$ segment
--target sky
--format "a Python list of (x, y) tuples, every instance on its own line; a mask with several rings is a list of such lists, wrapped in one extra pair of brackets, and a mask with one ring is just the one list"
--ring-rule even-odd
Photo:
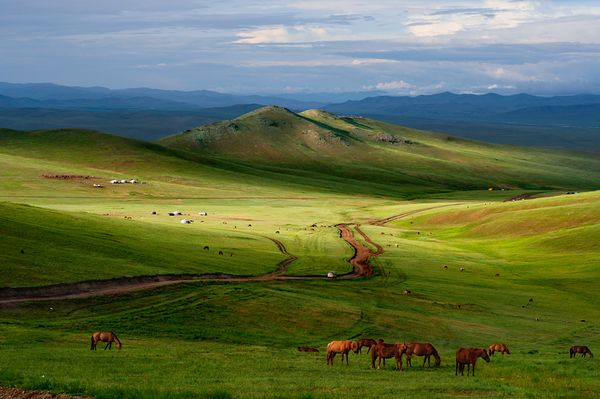
[(57, 84), (116, 88), (139, 87), (185, 90), (203, 89), (242, 94), (379, 92), (395, 95), (416, 95), (450, 91), (458, 93), (526, 93), (542, 95), (600, 93), (600, 1), (442, 0), (296, 0), (286, 1), (264, 0), (171, 0), (0, 0), (0, 82), (52, 82)]

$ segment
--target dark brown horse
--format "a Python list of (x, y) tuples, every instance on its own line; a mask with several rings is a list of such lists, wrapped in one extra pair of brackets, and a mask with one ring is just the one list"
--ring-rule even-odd
[(97, 342), (108, 342), (104, 349), (112, 349), (112, 343), (115, 342), (116, 347), (120, 350), (122, 346), (121, 342), (113, 332), (94, 332), (91, 337), (91, 350), (96, 350)]
[(298, 346), (297, 349), (298, 351), (305, 352), (318, 352), (320, 351), (316, 348), (305, 346)]
[(506, 353), (506, 354), (510, 354), (510, 352), (506, 344), (502, 343), (495, 343), (497, 344), (493, 344), (489, 345), (488, 350), (489, 355), (493, 355), (495, 352), (499, 352), (503, 354)]
[(406, 353), (407, 357), (406, 364), (407, 362), (407, 367), (412, 367), (412, 363), (411, 360), (412, 356), (424, 356), (424, 362), (422, 367), (425, 367), (426, 362), (430, 368), (430, 359), (432, 355), (435, 359), (435, 366), (439, 367), (441, 363), (441, 359), (437, 351), (434, 346), (430, 343), (410, 343), (406, 345), (407, 347)]
[(396, 362), (396, 369), (401, 371), (402, 367), (402, 356), (406, 351), (406, 345), (403, 343), (387, 344), (381, 339), (379, 339), (378, 343), (371, 346), (372, 368), (375, 368), (375, 361), (379, 358), (377, 369), (381, 368), (381, 364), (382, 358), (384, 361), (384, 367), (385, 365), (385, 359), (394, 357)]
[(348, 366), (348, 355), (351, 349), (354, 353), (358, 353), (358, 345), (356, 341), (348, 340), (341, 340), (339, 341), (334, 341), (330, 342), (327, 346), (327, 365), (333, 365), (333, 359), (337, 353), (341, 353), (342, 357), (342, 365), (345, 357), (346, 359), (346, 363)]
[(469, 369), (472, 364), (472, 375), (475, 376), (475, 366), (476, 362), (479, 357), (483, 358), (486, 362), (490, 362), (490, 359), (485, 349), (479, 348), (459, 348), (456, 354), (456, 364), (455, 375), (458, 375), (458, 370), (464, 377), (464, 366), (467, 365), (467, 376), (469, 376), (470, 371)]
[(365, 339), (361, 339), (357, 341), (358, 345), (358, 352), (362, 354), (361, 349), (366, 346), (368, 349), (367, 354), (370, 352), (371, 348), (372, 345), (376, 345), (377, 343), (378, 342), (373, 339), (369, 338)]
[(583, 358), (588, 354), (593, 358), (593, 355), (590, 349), (586, 346), (572, 346), (570, 349), (570, 358), (575, 358), (577, 353), (581, 353)]

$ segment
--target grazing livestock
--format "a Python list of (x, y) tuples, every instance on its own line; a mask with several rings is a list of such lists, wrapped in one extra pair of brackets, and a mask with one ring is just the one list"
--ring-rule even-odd
[(337, 276), (336, 272), (331, 271), (327, 273), (327, 278), (331, 278), (332, 279), (337, 277)]
[(223, 251), (219, 251), (218, 254), (222, 256), (223, 255)]
[(122, 346), (121, 342), (113, 332), (94, 332), (91, 337), (91, 350), (96, 350), (97, 342), (108, 342), (104, 349), (112, 349), (112, 343), (115, 342), (117, 348), (121, 351)]
[(24, 249), (21, 249), (20, 252), (22, 254), (26, 253), (25, 252)]
[(464, 272), (466, 270), (462, 267), (458, 270), (460, 270), (460, 272)]
[(369, 353), (371, 349), (372, 346), (377, 344), (377, 341), (373, 340), (375, 339), (368, 338), (366, 339), (361, 339), (357, 341), (358, 345), (358, 352), (361, 353), (361, 351), (362, 347), (366, 347), (368, 348), (367, 353)]
[(486, 362), (490, 362), (490, 359), (485, 349), (479, 348), (459, 348), (456, 354), (456, 362), (455, 375), (457, 375), (460, 370), (461, 375), (464, 376), (464, 366), (467, 365), (467, 377), (470, 373), (470, 367), (472, 364), (472, 375), (475, 376), (475, 366), (476, 362), (479, 357), (483, 358)]
[(344, 355), (346, 359), (346, 363), (348, 366), (348, 355), (351, 350), (355, 353), (358, 353), (358, 346), (357, 342), (350, 340), (342, 340), (338, 341), (334, 341), (330, 342), (327, 346), (327, 365), (333, 365), (333, 359), (337, 353), (341, 353), (343, 365)]
[(403, 291), (403, 295), (408, 295), (412, 294), (412, 291), (407, 289), (406, 289), (404, 290)]
[(497, 344), (493, 344), (489, 345), (488, 350), (489, 355), (493, 355), (495, 352), (510, 354), (510, 352), (506, 344), (502, 343), (495, 343)]
[(379, 358), (377, 369), (380, 369), (382, 359), (384, 359), (384, 367), (385, 365), (385, 359), (394, 357), (396, 362), (396, 369), (401, 371), (402, 367), (402, 355), (406, 352), (407, 346), (403, 343), (388, 344), (384, 343), (383, 339), (379, 339), (377, 345), (372, 345), (371, 350), (372, 364), (372, 368), (375, 368), (375, 361)]
[(448, 269), (448, 266), (446, 265), (445, 264), (443, 268), (445, 269)]
[(192, 220), (188, 219), (184, 219), (180, 220), (180, 223), (183, 224), (189, 224), (193, 222)]
[(500, 277), (500, 273), (496, 273), (495, 276), (496, 277)]
[(209, 246), (204, 246), (204, 248), (203, 249), (207, 251), (209, 250)]
[(201, 216), (208, 216), (208, 213), (206, 212), (198, 212), (198, 215)]
[(583, 358), (588, 354), (593, 358), (593, 355), (590, 349), (586, 346), (572, 346), (570, 349), (570, 358), (575, 358), (577, 353), (581, 353)]
[(318, 352), (320, 351), (316, 348), (304, 346), (301, 346), (297, 347), (297, 350), (301, 352)]
[(422, 367), (425, 367), (426, 362), (430, 368), (430, 359), (432, 355), (435, 359), (435, 366), (439, 367), (441, 363), (441, 359), (438, 352), (435, 348), (431, 343), (410, 343), (406, 345), (407, 367), (412, 367), (412, 362), (411, 360), (412, 356), (424, 356), (424, 362)]

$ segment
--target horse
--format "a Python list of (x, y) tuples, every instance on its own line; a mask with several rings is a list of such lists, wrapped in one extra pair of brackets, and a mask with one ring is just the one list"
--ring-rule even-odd
[(413, 355), (420, 356), (424, 356), (423, 368), (427, 362), (429, 368), (430, 366), (430, 359), (432, 355), (435, 359), (435, 366), (439, 367), (441, 363), (441, 359), (438, 352), (435, 348), (431, 343), (410, 343), (406, 345), (407, 347), (406, 353), (407, 357), (406, 364), (407, 362), (407, 367), (412, 367), (411, 359)]
[(100, 341), (103, 342), (108, 342), (104, 349), (112, 349), (112, 344), (114, 341), (116, 346), (120, 351), (122, 347), (121, 342), (113, 332), (94, 332), (91, 337), (91, 350), (96, 350), (97, 343)]
[(379, 339), (378, 343), (371, 346), (372, 368), (375, 369), (375, 361), (379, 358), (377, 370), (381, 368), (381, 360), (384, 359), (384, 367), (385, 365), (385, 359), (394, 357), (396, 362), (396, 370), (402, 370), (402, 355), (406, 352), (407, 346), (403, 343), (388, 344), (384, 343), (383, 339)]
[(374, 339), (368, 338), (366, 339), (361, 339), (357, 341), (358, 345), (358, 353), (362, 353), (361, 351), (362, 347), (368, 347), (367, 355), (370, 352), (372, 345), (376, 345), (377, 343)]
[(489, 355), (493, 355), (495, 352), (499, 352), (503, 354), (506, 353), (506, 354), (510, 354), (510, 352), (506, 344), (502, 343), (495, 343), (497, 344), (493, 344), (489, 345), (488, 350)]
[(297, 350), (301, 352), (318, 352), (320, 351), (316, 348), (305, 346), (301, 346), (297, 347)]
[(572, 346), (570, 349), (570, 358), (575, 358), (577, 353), (581, 353), (582, 357), (586, 357), (586, 354), (589, 354), (593, 359), (593, 355), (590, 349), (586, 346)]
[(343, 365), (344, 355), (346, 359), (346, 363), (348, 366), (348, 354), (351, 349), (354, 353), (358, 353), (358, 345), (356, 341), (348, 340), (342, 340), (338, 341), (334, 341), (330, 342), (327, 346), (327, 365), (333, 365), (333, 359), (337, 353), (341, 353), (342, 357), (342, 363)]
[(479, 348), (459, 348), (456, 354), (456, 364), (455, 375), (459, 375), (458, 374), (459, 369), (461, 373), (464, 377), (464, 366), (467, 365), (467, 376), (469, 376), (470, 370), (470, 365), (472, 365), (472, 375), (475, 376), (475, 365), (478, 357), (482, 358), (489, 363), (490, 359), (485, 349)]

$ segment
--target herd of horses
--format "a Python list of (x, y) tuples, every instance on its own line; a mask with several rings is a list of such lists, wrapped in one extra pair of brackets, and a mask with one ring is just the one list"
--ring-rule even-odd
[[(367, 347), (367, 354), (371, 353), (371, 368), (375, 368), (380, 369), (382, 361), (385, 367), (385, 359), (394, 358), (396, 370), (403, 369), (402, 356), (406, 355), (406, 367), (412, 367), (412, 356), (424, 357), (422, 367), (431, 367), (431, 357), (435, 358), (435, 366), (439, 367), (441, 363), (441, 358), (435, 347), (430, 343), (387, 343), (382, 339), (376, 340), (368, 338), (369, 339), (331, 341), (327, 346), (327, 355), (326, 359), (327, 365), (333, 365), (333, 361), (337, 353), (341, 354), (342, 365), (345, 359), (347, 366), (349, 363), (348, 359), (350, 351), (357, 354), (362, 352), (362, 348)], [(455, 376), (459, 373), (464, 376), (464, 369), (467, 365), (467, 376), (475, 374), (475, 368), (478, 357), (490, 363), (490, 356), (497, 352), (503, 354), (511, 354), (505, 343), (490, 344), (487, 349), (481, 348), (459, 348), (456, 353)], [(122, 349), (122, 344), (114, 332), (96, 332), (91, 335), (91, 350), (96, 350), (98, 342), (106, 343), (105, 349), (112, 349), (113, 341), (118, 349)], [(570, 358), (574, 358), (579, 353), (584, 357), (588, 356), (593, 357), (591, 350), (586, 346), (571, 346), (570, 351)], [(316, 348), (304, 347), (298, 347), (298, 351), (309, 352), (318, 352)]]
[[(435, 347), (430, 343), (386, 343), (382, 338), (377, 341), (373, 339), (360, 339), (356, 340), (342, 340), (330, 342), (327, 346), (327, 365), (332, 365), (336, 354), (341, 353), (342, 365), (345, 359), (347, 365), (350, 351), (357, 354), (362, 352), (362, 348), (367, 347), (367, 353), (371, 353), (371, 366), (374, 370), (377, 364), (377, 369), (381, 368), (381, 361), (385, 365), (385, 359), (395, 358), (396, 370), (403, 369), (402, 356), (406, 354), (406, 367), (412, 367), (412, 356), (424, 357), (422, 367), (431, 367), (431, 357), (435, 358), (435, 366), (439, 367), (441, 363), (441, 358)], [(490, 357), (496, 353), (511, 354), (509, 349), (505, 343), (496, 343), (488, 346), (488, 348), (459, 348), (456, 353), (455, 375), (464, 375), (465, 365), (467, 369), (467, 376), (474, 375), (477, 359), (482, 358), (485, 362), (490, 362)], [(591, 358), (593, 355), (588, 346), (572, 346), (570, 350), (570, 358), (576, 357), (577, 352), (584, 357), (589, 354)]]

